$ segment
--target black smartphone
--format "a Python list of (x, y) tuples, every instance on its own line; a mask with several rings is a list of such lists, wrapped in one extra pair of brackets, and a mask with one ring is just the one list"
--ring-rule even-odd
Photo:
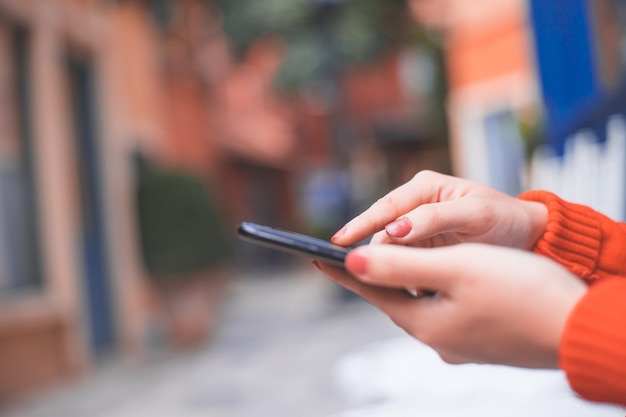
[(350, 248), (342, 247), (325, 240), (298, 233), (248, 222), (242, 222), (238, 228), (238, 235), (244, 240), (264, 246), (291, 253), (303, 255), (312, 258), (317, 259), (330, 264), (343, 267), (346, 255), (350, 250)]

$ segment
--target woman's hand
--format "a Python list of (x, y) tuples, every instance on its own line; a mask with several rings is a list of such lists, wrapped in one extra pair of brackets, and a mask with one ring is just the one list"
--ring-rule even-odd
[[(354, 250), (347, 256), (346, 267), (348, 272), (328, 265), (317, 264), (328, 277), (358, 294), (384, 312), (399, 326), (412, 336), (434, 348), (445, 361), (452, 363), (470, 362), (503, 364), (527, 367), (556, 367), (558, 348), (561, 334), (571, 310), (586, 291), (586, 286), (573, 275), (553, 261), (524, 251), (478, 244), (465, 244), (435, 249), (410, 248), (396, 245), (368, 245)], [(416, 297), (407, 292), (406, 288), (435, 290), (437, 295)]]
[(334, 243), (344, 246), (353, 245), (373, 234), (372, 243), (393, 243), (421, 247), (433, 247), (446, 246), (463, 242), (478, 242), (524, 249), (531, 249), (544, 232), (547, 220), (547, 208), (541, 203), (524, 201), (508, 196), (489, 187), (465, 180), (428, 171), (421, 171), (410, 181), (394, 190), (376, 202), (367, 210), (352, 220), (332, 238)]

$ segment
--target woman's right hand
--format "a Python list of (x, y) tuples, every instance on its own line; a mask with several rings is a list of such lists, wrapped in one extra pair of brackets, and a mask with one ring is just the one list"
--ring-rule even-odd
[(506, 195), (492, 188), (466, 180), (429, 171), (421, 171), (408, 182), (392, 191), (374, 203), (371, 207), (349, 222), (333, 236), (332, 241), (338, 245), (351, 246), (374, 234), (371, 243), (390, 243), (420, 247), (434, 247), (447, 246), (464, 242), (475, 242), (531, 250), (544, 232), (547, 221), (547, 209), (542, 203), (525, 201)]

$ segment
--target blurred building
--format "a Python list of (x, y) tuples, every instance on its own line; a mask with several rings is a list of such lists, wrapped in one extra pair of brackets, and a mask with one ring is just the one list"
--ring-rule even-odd
[(272, 95), (269, 80), (276, 65), (280, 46), (272, 42), (260, 43), (240, 64), (231, 58), (215, 12), (207, 2), (119, 2), (88, 0), (28, 1), (1, 0), (0, 5), (0, 283), (0, 401), (12, 398), (86, 371), (112, 355), (141, 355), (150, 350), (161, 301), (146, 276), (138, 243), (135, 200), (137, 154), (163, 167), (191, 172), (203, 179), (219, 195), (227, 224), (249, 215), (254, 202), (267, 205), (266, 211), (272, 219), (288, 219), (292, 213), (283, 200), (294, 144), (287, 108)]
[(360, 163), (358, 154), (354, 157), (356, 176), (368, 177), (366, 170), (376, 171), (378, 166), (372, 161), (374, 153), (379, 156), (378, 169), (382, 171), (378, 189), (372, 183), (362, 186), (372, 188), (373, 197), (377, 199), (382, 193), (407, 181), (419, 171), (427, 169), (448, 173), (450, 169), (449, 162), (447, 133), (445, 127), (445, 121), (436, 111), (434, 101), (445, 98), (435, 96), (442, 93), (436, 90), (442, 69), (435, 53), (417, 43), (392, 49), (378, 61), (365, 67), (355, 68), (347, 72), (343, 85), (346, 103), (346, 117), (352, 125), (356, 139), (354, 151), (361, 152), (366, 161)]
[[(206, 1), (0, 0), (0, 402), (26, 395), (63, 380), (87, 373), (112, 357), (144, 356), (159, 343), (167, 343), (163, 320), (166, 301), (149, 278), (142, 257), (138, 228), (136, 192), (140, 160), (164, 169), (189, 173), (201, 179), (217, 199), (227, 229), (244, 220), (291, 228), (307, 226), (306, 208), (319, 216), (325, 208), (342, 207), (340, 221), (381, 192), (423, 168), (446, 170), (447, 153), (419, 113), (430, 66), (413, 51), (395, 50), (367, 67), (353, 69), (338, 80), (341, 104), (332, 108), (316, 95), (278, 97), (272, 87), (273, 79), (283, 55), (283, 43), (272, 37), (258, 38), (242, 57), (234, 58), (221, 28), (219, 11)], [(262, 265), (281, 261), (248, 245), (236, 260), (241, 264)], [(348, 206), (338, 199), (350, 197)], [(422, 71), (421, 82), (414, 77)]]
[(129, 159), (142, 124), (150, 127), (150, 117), (133, 124), (126, 103), (133, 92), (125, 89), (133, 80), (124, 77), (125, 49), (110, 41), (117, 36), (133, 38), (134, 32), (142, 33), (142, 27), (127, 23), (130, 17), (99, 2), (1, 1), (0, 6), (0, 30), (2, 61), (1, 141), (2, 177), (1, 195), (2, 239), (0, 326), (0, 397), (4, 399), (22, 392), (40, 387), (83, 370), (93, 361), (120, 345), (130, 348), (140, 344), (144, 290), (133, 231), (132, 170)]
[(556, 1), (550, 3), (531, 1), (529, 15), (533, 25), (533, 36), (537, 60), (537, 71), (541, 86), (544, 114), (544, 142), (533, 155), (530, 187), (551, 189), (569, 200), (589, 205), (617, 220), (626, 220), (626, 48), (626, 3), (621, 0), (606, 0), (590, 1), (578, 0), (574, 1)]
[(528, 117), (532, 120), (541, 101), (540, 90), (536, 73), (531, 35), (532, 31), (531, 24), (527, 18), (527, 0), (486, 0), (477, 4), (454, 0), (412, 0), (412, 6), (416, 18), (442, 34), (443, 47), (445, 51), (449, 90), (448, 99), (448, 112), (451, 134), (451, 156), (455, 174), (494, 186), (513, 195), (521, 191), (520, 172), (525, 166), (524, 143), (519, 130), (520, 119)]
[(301, 202), (302, 212), (310, 225), (319, 235), (329, 237), (344, 223), (389, 190), (408, 180), (418, 171), (425, 169), (449, 172), (448, 144), (443, 121), (435, 119), (428, 102), (437, 69), (432, 57), (421, 49), (419, 45), (407, 45), (400, 47), (392, 48), (376, 60), (365, 65), (351, 67), (341, 73), (334, 87), (336, 92), (332, 103), (325, 102), (323, 97), (305, 94), (298, 103), (297, 118), (303, 153), (299, 156), (306, 175)]
[(624, 113), (625, 89), (624, 55), (625, 5), (621, 0), (588, 1), (490, 0), (476, 4), (453, 0), (413, 0), (411, 4), (415, 17), (443, 35), (450, 90), (448, 108), (451, 130), (451, 152), (455, 174), (491, 185), (514, 196), (528, 187), (550, 189), (569, 199), (590, 205), (618, 219), (625, 218), (625, 176)]

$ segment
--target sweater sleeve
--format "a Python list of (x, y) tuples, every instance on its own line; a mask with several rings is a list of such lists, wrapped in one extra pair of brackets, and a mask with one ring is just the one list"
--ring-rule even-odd
[(626, 405), (626, 279), (607, 279), (591, 285), (590, 289), (577, 304), (568, 319), (563, 332), (559, 349), (559, 367), (564, 370), (572, 389), (584, 398), (593, 401)]
[(626, 405), (626, 228), (624, 224), (615, 222), (588, 207), (567, 202), (550, 193), (542, 191), (532, 191), (519, 196), (523, 200), (543, 202), (548, 208), (548, 223), (545, 233), (536, 244), (534, 252), (551, 258), (558, 262), (590, 284), (589, 289), (573, 309), (564, 328), (559, 349), (559, 365), (565, 372), (572, 388), (580, 395), (588, 400)]
[(558, 262), (576, 275), (584, 279), (589, 283), (599, 279), (613, 277), (626, 277), (626, 223), (618, 223), (586, 206), (572, 203), (563, 200), (554, 194), (544, 191), (529, 191), (519, 196), (521, 200), (542, 202), (548, 207), (548, 221), (545, 233), (535, 245), (534, 252), (549, 257)]

